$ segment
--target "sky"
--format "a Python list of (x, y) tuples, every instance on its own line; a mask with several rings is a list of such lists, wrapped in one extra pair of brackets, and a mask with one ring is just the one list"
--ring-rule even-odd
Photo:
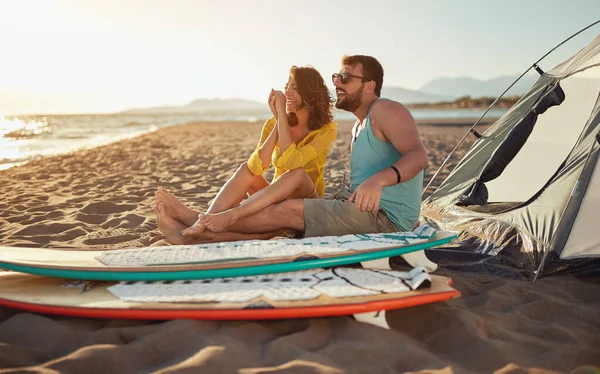
[[(454, 0), (425, 0), (419, 1), (387, 0), (239, 0), (0, 0), (0, 114), (50, 113), (102, 113), (160, 105), (182, 105), (196, 98), (235, 97), (265, 101), (271, 88), (283, 88), (291, 65), (311, 65), (318, 69), (329, 84), (331, 73), (338, 71), (343, 54), (367, 54), (376, 57), (385, 69), (385, 85), (418, 89), (434, 78), (468, 76), (484, 80), (508, 74), (519, 74), (554, 46), (582, 28), (600, 19), (600, 0)], [(543, 67), (549, 68), (573, 54), (600, 33), (598, 24), (555, 52)]]

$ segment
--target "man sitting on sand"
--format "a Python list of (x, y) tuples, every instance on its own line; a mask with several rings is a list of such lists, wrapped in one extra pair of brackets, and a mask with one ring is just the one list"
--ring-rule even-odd
[(218, 233), (197, 225), (193, 226), (190, 218), (196, 218), (200, 213), (184, 206), (172, 195), (166, 192), (157, 196), (155, 210), (160, 229), (171, 244), (214, 242), (253, 239), (267, 239), (288, 231), (303, 232), (305, 237), (382, 232), (409, 231), (414, 228), (420, 213), (423, 170), (428, 164), (427, 152), (420, 139), (416, 124), (408, 109), (398, 102), (380, 98), (384, 69), (374, 57), (357, 55), (343, 57), (341, 71), (332, 76), (337, 96), (336, 107), (351, 112), (358, 118), (352, 132), (352, 146), (350, 160), (350, 185), (339, 190), (332, 199), (290, 199), (271, 205), (234, 223), (224, 232)]

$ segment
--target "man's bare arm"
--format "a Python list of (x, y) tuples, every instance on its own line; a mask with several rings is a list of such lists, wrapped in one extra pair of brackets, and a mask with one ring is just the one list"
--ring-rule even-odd
[[(376, 104), (371, 113), (371, 118), (373, 129), (377, 135), (383, 136), (385, 140), (391, 143), (403, 156), (394, 164), (398, 169), (401, 175), (401, 182), (407, 181), (411, 179), (428, 166), (429, 162), (427, 152), (420, 138), (416, 122), (406, 107), (399, 103), (386, 100)], [(397, 183), (397, 176), (394, 170), (390, 168), (386, 168), (373, 176), (382, 187), (393, 185)]]

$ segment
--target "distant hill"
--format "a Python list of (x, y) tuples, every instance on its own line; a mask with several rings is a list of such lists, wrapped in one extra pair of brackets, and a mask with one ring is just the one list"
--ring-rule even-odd
[(233, 98), (229, 99), (213, 98), (215, 99), (196, 99), (185, 105), (179, 106), (160, 106), (154, 107), (133, 109), (121, 112), (121, 113), (132, 114), (164, 114), (187, 113), (218, 111), (228, 111), (233, 110), (237, 111), (244, 110), (268, 110), (266, 104), (250, 100)]
[[(462, 77), (452, 78), (444, 77), (435, 79), (421, 87), (420, 91), (428, 94), (439, 95), (446, 95), (455, 98), (464, 96), (479, 97), (497, 97), (517, 79), (518, 75), (508, 75), (499, 77), (489, 80), (481, 80), (469, 77)], [(517, 82), (505, 96), (520, 96), (527, 92), (537, 80), (540, 76), (532, 75), (526, 75)]]
[[(472, 98), (493, 97), (497, 97), (513, 83), (518, 76), (504, 76), (485, 81), (467, 77), (457, 78), (441, 78), (435, 79), (423, 86), (420, 90), (431, 94), (452, 96), (454, 100), (468, 95)], [(517, 82), (503, 97), (508, 97), (521, 96), (529, 91), (538, 79), (538, 76), (532, 75), (526, 75)], [(593, 76), (588, 77), (575, 77), (571, 80), (571, 84), (583, 87), (590, 85), (598, 85), (599, 78)]]
[[(205, 112), (228, 111), (268, 111), (268, 106), (264, 103), (254, 101), (245, 99), (233, 98), (229, 99), (217, 98), (212, 99), (196, 99), (187, 104), (179, 106), (160, 106), (144, 108), (137, 108), (120, 112), (126, 114), (175, 114)], [(390, 86), (382, 88), (382, 94), (384, 97), (396, 100), (402, 103), (429, 103), (452, 100), (454, 96), (446, 95), (437, 95), (424, 93), (399, 87)], [(331, 94), (335, 99), (335, 91)]]
[[(382, 97), (383, 97), (398, 101), (404, 104), (419, 103), (432, 103), (446, 101), (450, 101), (454, 99), (454, 97), (450, 95), (444, 95), (430, 94), (419, 91), (407, 89), (397, 86), (384, 86), (382, 89)], [(336, 98), (335, 90), (332, 88), (331, 94), (334, 99)]]

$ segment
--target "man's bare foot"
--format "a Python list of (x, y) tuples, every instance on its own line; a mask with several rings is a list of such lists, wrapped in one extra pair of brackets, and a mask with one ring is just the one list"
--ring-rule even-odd
[(155, 206), (159, 202), (163, 202), (163, 207), (170, 216), (188, 226), (189, 226), (198, 219), (198, 212), (194, 211), (183, 204), (173, 195), (165, 189), (160, 186), (155, 193)]
[(200, 215), (199, 221), (211, 231), (216, 232), (224, 232), (236, 222), (240, 219), (235, 215), (235, 208), (223, 212), (212, 214), (208, 214)]
[(169, 215), (166, 211), (164, 207), (164, 203), (162, 201), (158, 201), (153, 208), (156, 216), (159, 229), (169, 243), (175, 245), (184, 244), (188, 244), (188, 239), (181, 234), (181, 230), (187, 227), (180, 222)]

